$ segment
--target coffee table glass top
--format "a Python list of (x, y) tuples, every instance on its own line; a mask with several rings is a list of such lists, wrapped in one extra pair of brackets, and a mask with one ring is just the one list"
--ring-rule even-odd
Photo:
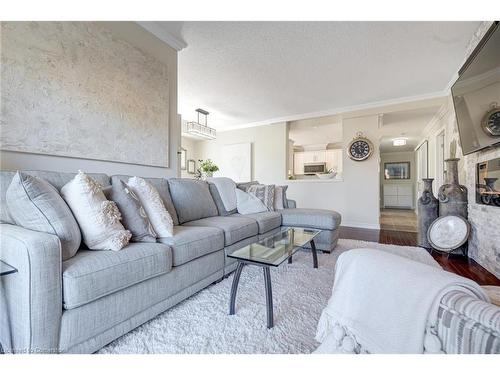
[(291, 227), (285, 227), (279, 232), (271, 236), (244, 247), (227, 256), (233, 258), (243, 261), (273, 266), (277, 266), (286, 260), (301, 248), (314, 239), (321, 231), (312, 229)]

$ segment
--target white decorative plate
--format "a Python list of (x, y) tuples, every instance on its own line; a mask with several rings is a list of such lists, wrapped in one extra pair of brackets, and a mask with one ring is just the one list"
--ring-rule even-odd
[(461, 246), (467, 241), (470, 231), (470, 223), (460, 216), (449, 215), (447, 216), (440, 217), (433, 221), (428, 230), (427, 235), (429, 241), (433, 248), (442, 251), (449, 252)]

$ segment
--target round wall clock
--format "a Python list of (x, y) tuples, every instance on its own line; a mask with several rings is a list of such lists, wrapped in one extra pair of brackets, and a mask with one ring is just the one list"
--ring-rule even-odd
[(428, 230), (427, 235), (429, 242), (434, 249), (445, 252), (449, 252), (462, 246), (468, 239), (470, 232), (470, 223), (461, 216), (449, 215), (440, 217), (432, 222)]
[(352, 160), (358, 161), (362, 161), (367, 159), (373, 152), (374, 147), (371, 141), (364, 137), (363, 137), (362, 133), (358, 133), (356, 138), (353, 139), (349, 144), (347, 148), (347, 152), (349, 156)]
[(484, 131), (490, 136), (500, 136), (500, 108), (494, 103), (489, 111), (485, 115), (482, 120), (481, 125)]

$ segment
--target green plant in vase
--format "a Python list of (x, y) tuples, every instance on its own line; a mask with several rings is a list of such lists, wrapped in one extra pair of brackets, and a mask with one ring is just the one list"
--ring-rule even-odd
[(219, 167), (210, 159), (205, 159), (207, 160), (199, 160), (199, 166), (198, 170), (200, 178), (203, 178), (212, 177), (214, 172), (215, 172), (219, 171)]

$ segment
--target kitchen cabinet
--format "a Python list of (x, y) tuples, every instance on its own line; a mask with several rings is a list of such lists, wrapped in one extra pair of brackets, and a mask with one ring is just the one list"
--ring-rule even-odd
[(323, 150), (311, 151), (295, 152), (293, 161), (294, 165), (293, 171), (295, 175), (300, 175), (304, 174), (304, 163), (318, 163), (325, 162), (327, 170), (332, 169), (336, 170), (340, 174), (342, 170), (342, 149), (335, 149), (333, 150)]

